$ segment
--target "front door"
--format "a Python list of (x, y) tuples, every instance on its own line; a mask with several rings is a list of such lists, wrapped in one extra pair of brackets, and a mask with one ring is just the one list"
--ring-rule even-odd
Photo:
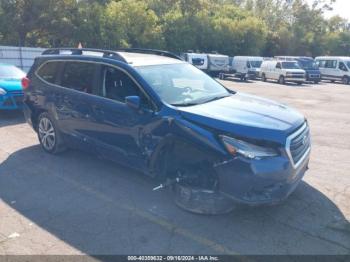
[[(101, 66), (99, 99), (95, 104), (93, 108), (93, 114), (97, 124), (96, 135), (97, 150), (105, 157), (111, 160), (124, 163), (140, 169), (144, 169), (151, 148), (155, 147), (157, 140), (154, 131), (158, 126), (159, 118), (150, 100), (139, 85), (126, 72), (114, 67), (106, 66)], [(125, 100), (126, 96), (139, 96), (141, 99), (141, 108), (137, 110), (126, 105)]]

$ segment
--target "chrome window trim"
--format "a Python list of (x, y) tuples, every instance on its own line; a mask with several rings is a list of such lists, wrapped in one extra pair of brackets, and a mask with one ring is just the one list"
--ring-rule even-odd
[(304, 125), (291, 135), (287, 138), (286, 145), (286, 151), (291, 163), (294, 169), (296, 169), (303, 163), (307, 156), (309, 156), (309, 155), (311, 151), (311, 137), (310, 140), (310, 145), (301, 158), (297, 163), (294, 163), (294, 162), (290, 149), (291, 141), (296, 137), (302, 133), (308, 126), (306, 122), (305, 121)]

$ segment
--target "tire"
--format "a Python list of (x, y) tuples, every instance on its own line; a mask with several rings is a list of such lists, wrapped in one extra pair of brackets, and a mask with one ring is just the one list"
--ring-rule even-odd
[(61, 133), (52, 117), (47, 113), (46, 112), (41, 114), (40, 115), (38, 121), (38, 130), (37, 130), (39, 141), (41, 145), (45, 152), (52, 154), (57, 154), (62, 152), (66, 149)]
[(285, 83), (285, 79), (284, 76), (280, 76), (278, 80), (278, 83), (282, 85), (286, 84)]
[(319, 84), (320, 81), (314, 81), (314, 84)]
[(297, 82), (297, 85), (302, 85), (304, 83), (300, 82)]
[(350, 78), (348, 76), (344, 76), (342, 79), (342, 83), (345, 85), (349, 85), (350, 83)]
[(331, 80), (330, 79), (331, 83), (335, 83), (335, 80)]
[(262, 74), (262, 81), (265, 82), (267, 81), (266, 75), (264, 74)]

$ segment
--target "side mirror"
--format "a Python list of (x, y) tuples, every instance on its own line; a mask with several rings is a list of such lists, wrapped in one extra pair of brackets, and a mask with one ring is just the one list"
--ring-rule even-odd
[(125, 97), (125, 102), (127, 106), (131, 108), (136, 110), (140, 109), (141, 104), (141, 100), (139, 96), (129, 96)]

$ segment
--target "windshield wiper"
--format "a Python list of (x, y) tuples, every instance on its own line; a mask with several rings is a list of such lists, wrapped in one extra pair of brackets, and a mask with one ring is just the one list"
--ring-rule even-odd
[(184, 107), (189, 106), (193, 106), (202, 104), (211, 102), (217, 100), (227, 97), (232, 96), (230, 95), (225, 95), (223, 96), (216, 96), (206, 100), (194, 101), (186, 103), (171, 104), (171, 105), (176, 106)]
[(225, 95), (223, 96), (216, 96), (202, 102), (202, 103), (206, 103), (210, 102), (224, 98), (231, 96), (232, 95)]
[(193, 106), (198, 105), (201, 103), (194, 102), (190, 102), (188, 103), (175, 103), (170, 105), (175, 106), (182, 107)]

